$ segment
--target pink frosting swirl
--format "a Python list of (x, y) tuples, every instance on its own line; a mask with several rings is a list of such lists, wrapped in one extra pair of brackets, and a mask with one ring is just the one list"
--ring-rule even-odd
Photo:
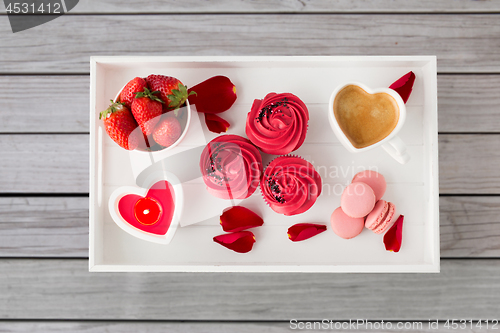
[(308, 210), (315, 202), (317, 198), (321, 193), (322, 183), (320, 176), (312, 164), (299, 157), (291, 156), (281, 156), (273, 160), (266, 168), (260, 184), (263, 196), (265, 200), (274, 211), (288, 216), (302, 213)]
[(270, 93), (262, 100), (255, 99), (251, 109), (247, 116), (246, 127), (246, 134), (252, 143), (258, 147), (264, 152), (269, 154), (282, 155), (287, 154), (299, 148), (303, 143), (306, 137), (309, 114), (306, 105), (296, 96), (290, 93)]
[(248, 139), (235, 135), (223, 135), (217, 137), (207, 144), (201, 155), (200, 162), (200, 167), (208, 192), (216, 197), (224, 199), (243, 199), (248, 197), (253, 194), (258, 186), (263, 171), (262, 158), (260, 152)]

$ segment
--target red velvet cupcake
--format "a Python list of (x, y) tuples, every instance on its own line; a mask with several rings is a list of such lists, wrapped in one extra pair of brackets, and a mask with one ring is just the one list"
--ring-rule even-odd
[(252, 143), (261, 149), (264, 153), (279, 155), (285, 155), (299, 148), (303, 143), (306, 137), (309, 114), (306, 105), (296, 96), (290, 93), (270, 93), (262, 100), (255, 100), (250, 111), (247, 116), (246, 127), (246, 134)]
[(262, 174), (263, 168), (261, 155), (258, 149), (247, 139), (237, 135), (223, 135), (214, 139), (206, 146), (201, 155), (200, 162), (200, 169), (205, 183), (209, 192), (216, 197), (224, 199), (243, 199), (252, 195), (255, 191), (259, 183)]
[(317, 198), (321, 194), (322, 184), (321, 178), (312, 164), (299, 157), (291, 156), (282, 156), (273, 160), (266, 168), (260, 184), (262, 193), (265, 200), (268, 204), (275, 212), (289, 216), (303, 213), (313, 206)]

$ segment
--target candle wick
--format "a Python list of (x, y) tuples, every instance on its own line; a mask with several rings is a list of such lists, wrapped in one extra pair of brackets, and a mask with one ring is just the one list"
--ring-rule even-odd
[(145, 215), (149, 213), (151, 211), (149, 209), (145, 209), (143, 212)]

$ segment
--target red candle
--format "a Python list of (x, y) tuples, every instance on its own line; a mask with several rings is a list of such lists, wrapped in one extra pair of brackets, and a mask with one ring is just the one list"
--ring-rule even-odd
[(153, 225), (159, 221), (162, 214), (162, 210), (160, 204), (154, 199), (149, 197), (145, 197), (138, 200), (134, 207), (134, 214), (138, 222), (144, 225)]
[(169, 182), (162, 180), (154, 184), (148, 191), (145, 197), (135, 194), (128, 194), (124, 196), (119, 200), (118, 207), (120, 214), (124, 220), (134, 227), (142, 231), (158, 235), (164, 235), (168, 230), (174, 214), (175, 206), (175, 195), (173, 187)]

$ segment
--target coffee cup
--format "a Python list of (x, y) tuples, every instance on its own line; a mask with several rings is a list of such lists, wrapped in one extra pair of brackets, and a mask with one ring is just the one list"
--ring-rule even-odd
[(406, 145), (397, 135), (406, 120), (406, 109), (405, 104), (400, 95), (394, 90), (387, 88), (371, 89), (363, 84), (354, 82), (341, 85), (334, 90), (329, 100), (328, 115), (329, 121), (333, 131), (343, 146), (348, 150), (355, 153), (363, 152), (380, 146), (399, 163), (404, 164), (410, 160), (410, 156), (406, 150)]

